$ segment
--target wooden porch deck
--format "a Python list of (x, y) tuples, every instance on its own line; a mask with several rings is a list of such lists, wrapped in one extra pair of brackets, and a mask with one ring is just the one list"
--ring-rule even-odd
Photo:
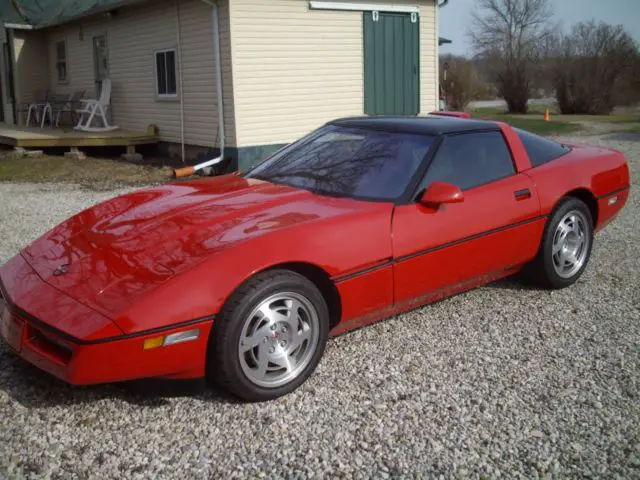
[(29, 148), (66, 147), (78, 148), (76, 147), (129, 146), (158, 143), (159, 139), (158, 135), (151, 130), (147, 132), (136, 132), (120, 129), (109, 132), (89, 132), (75, 131), (71, 127), (57, 128), (20, 127), (0, 124), (0, 144), (16, 147)]

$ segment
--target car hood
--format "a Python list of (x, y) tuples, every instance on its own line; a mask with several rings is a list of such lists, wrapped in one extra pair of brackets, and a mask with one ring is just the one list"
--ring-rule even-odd
[(107, 201), (86, 210), (64, 222), (37, 240), (21, 253), (24, 258), (44, 281), (81, 303), (112, 318), (123, 311), (138, 295), (142, 295), (205, 259), (237, 242), (243, 241), (257, 235), (335, 214), (335, 210), (327, 206), (326, 199), (306, 191), (232, 175), (222, 177), (168, 185), (136, 191)]

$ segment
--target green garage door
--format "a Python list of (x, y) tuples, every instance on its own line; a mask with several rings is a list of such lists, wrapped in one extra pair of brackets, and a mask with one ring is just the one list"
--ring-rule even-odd
[(419, 18), (417, 14), (403, 14), (376, 12), (364, 12), (364, 112), (370, 115), (415, 115), (419, 113)]

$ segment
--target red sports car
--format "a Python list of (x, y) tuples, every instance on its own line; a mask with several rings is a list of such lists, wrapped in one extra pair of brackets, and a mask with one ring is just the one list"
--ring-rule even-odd
[(209, 377), (246, 400), (269, 400), (294, 390), (307, 379), (321, 359), (327, 338), (523, 270), (544, 288), (568, 287), (580, 277), (589, 259), (596, 231), (604, 227), (622, 209), (629, 195), (629, 171), (623, 154), (611, 149), (561, 144), (499, 123), (431, 116), (420, 118), (352, 118), (333, 121), (287, 147), (248, 172), (147, 188), (110, 200), (75, 215), (34, 242), (0, 268), (2, 336), (25, 359), (70, 384), (83, 385), (151, 377), (173, 379)]

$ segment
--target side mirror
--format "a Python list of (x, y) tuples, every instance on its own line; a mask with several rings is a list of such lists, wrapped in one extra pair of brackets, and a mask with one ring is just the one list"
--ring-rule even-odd
[(449, 203), (459, 203), (464, 201), (464, 196), (462, 191), (456, 186), (452, 184), (444, 182), (436, 181), (431, 184), (423, 193), (419, 201), (420, 203), (431, 207)]

